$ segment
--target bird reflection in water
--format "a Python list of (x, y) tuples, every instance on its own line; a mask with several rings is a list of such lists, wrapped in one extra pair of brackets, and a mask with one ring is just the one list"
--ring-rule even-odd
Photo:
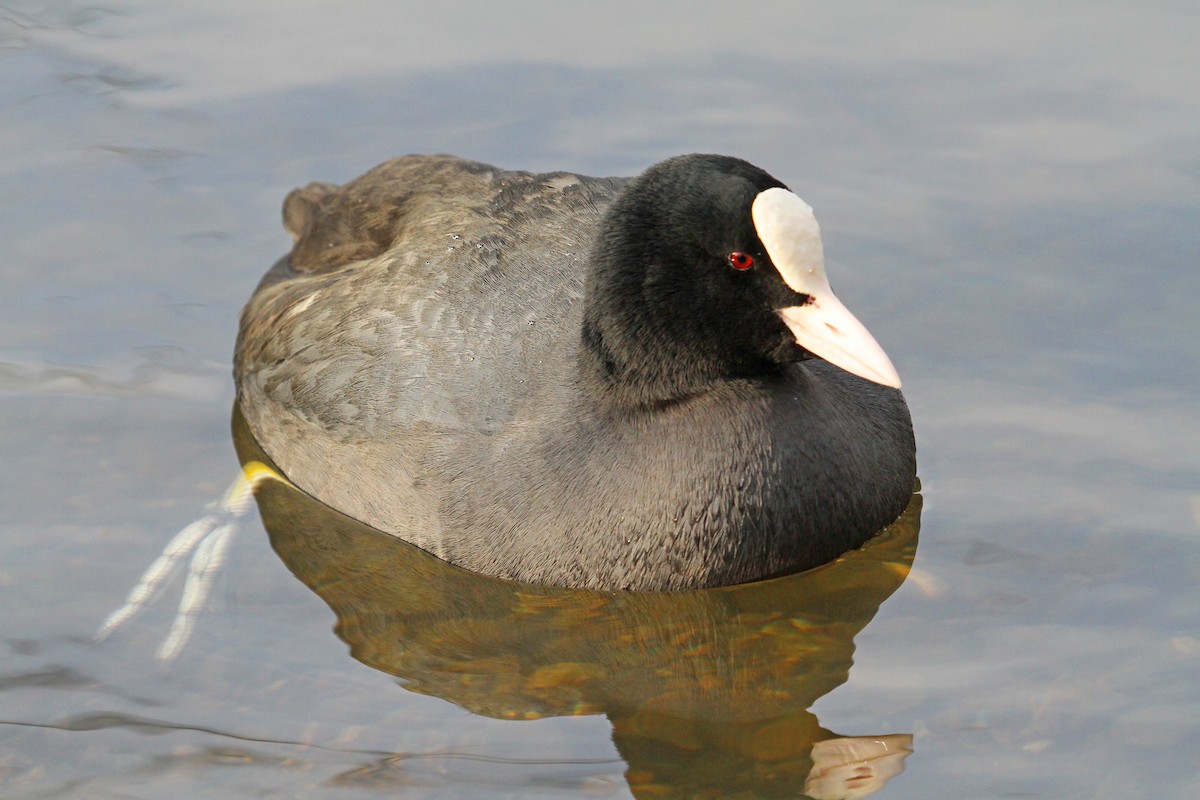
[[(259, 481), (255, 493), (272, 545), (289, 569), (331, 607), (338, 619), (336, 631), (360, 662), (402, 679), (405, 689), (445, 699), (473, 713), (499, 719), (529, 719), (559, 715), (604, 714), (612, 725), (612, 739), (628, 768), (624, 774), (634, 796), (797, 796), (801, 791), (817, 800), (867, 797), (900, 772), (913, 744), (911, 734), (842, 737), (822, 727), (809, 707), (848, 679), (856, 635), (907, 577), (917, 545), (922, 496), (915, 493), (903, 517), (860, 549), (806, 573), (746, 585), (682, 592), (595, 592), (523, 584), (467, 572), (330, 509), (282, 480)], [(243, 464), (270, 463), (235, 412), (234, 438)]]

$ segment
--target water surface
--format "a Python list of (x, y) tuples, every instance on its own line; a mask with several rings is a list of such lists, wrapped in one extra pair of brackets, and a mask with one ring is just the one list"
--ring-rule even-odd
[[(0, 264), (0, 509), (0, 793), (7, 797), (317, 797), (388, 793), (428, 797), (611, 796), (802, 791), (814, 741), (911, 735), (913, 753), (878, 796), (1191, 798), (1200, 795), (1200, 610), (1194, 597), (1200, 571), (1200, 268), (1200, 129), (1198, 12), (1180, 4), (1014, 3), (995, 10), (935, 2), (891, 6), (610, 3), (589, 11), (527, 1), (485, 11), (468, 2), (417, 9), (370, 1), (304, 10), (282, 2), (168, 4), (132, 1), (115, 8), (50, 1), (0, 7)], [(89, 637), (170, 537), (228, 485), (239, 465), (229, 439), (230, 357), (239, 306), (287, 242), (277, 215), (285, 191), (311, 180), (345, 181), (393, 154), (445, 151), (510, 167), (629, 175), (668, 155), (698, 150), (742, 155), (781, 177), (818, 210), (833, 283), (898, 364), (916, 423), (924, 501), (914, 571), (897, 587), (822, 595), (809, 578), (695, 611), (718, 622), (687, 658), (662, 645), (664, 611), (478, 590), (484, 613), (428, 612), (457, 649), (402, 663), (362, 633), (412, 625), (341, 596), (255, 520), (243, 534), (186, 651), (166, 668), (153, 659), (172, 618), (174, 595), (98, 646)], [(761, 708), (761, 690), (783, 691), (777, 730), (695, 724), (722, 717), (688, 692), (715, 682), (737, 686), (745, 709)], [(612, 708), (614, 674), (670, 653), (694, 681), (640, 684), (630, 708)], [(602, 646), (580, 653), (578, 617), (651, 637), (640, 658)], [(524, 608), (545, 622), (522, 644), (470, 655)], [(350, 537), (369, 577), (398, 557), (393, 543)], [(705, 775), (696, 765), (741, 743), (742, 768)], [(786, 634), (794, 658), (744, 656)], [(746, 664), (812, 665), (808, 684), (798, 666), (767, 681)], [(821, 595), (849, 618), (821, 617), (802, 603)], [(752, 780), (765, 762), (783, 765), (774, 782)], [(908, 572), (904, 548), (875, 561)], [(673, 632), (682, 653), (701, 624)], [(505, 661), (506, 648), (540, 661)]]

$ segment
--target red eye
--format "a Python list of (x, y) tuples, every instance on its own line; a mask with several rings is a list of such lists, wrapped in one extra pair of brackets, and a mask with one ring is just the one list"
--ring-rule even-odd
[(750, 269), (754, 264), (754, 259), (750, 254), (742, 252), (734, 252), (729, 255), (729, 262), (732, 268), (739, 271), (744, 271)]

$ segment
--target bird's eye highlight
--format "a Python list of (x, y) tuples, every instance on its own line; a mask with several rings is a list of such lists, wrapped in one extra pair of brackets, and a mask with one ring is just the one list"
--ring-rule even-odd
[(750, 254), (742, 252), (734, 252), (729, 255), (729, 263), (732, 268), (739, 271), (744, 271), (750, 269), (754, 264), (754, 259)]

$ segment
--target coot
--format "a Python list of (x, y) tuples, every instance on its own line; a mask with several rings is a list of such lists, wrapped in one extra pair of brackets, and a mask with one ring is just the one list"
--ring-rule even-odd
[(895, 371), (883, 350), (828, 289), (818, 226), (809, 207), (774, 177), (739, 158), (695, 154), (668, 159), (633, 179), (508, 171), (448, 156), (410, 156), (389, 161), (345, 185), (310, 184), (287, 197), (283, 216), (295, 247), (267, 273), (243, 312), (234, 361), (239, 404), (259, 444), (293, 483), (327, 505), (465, 568), (522, 581), (601, 589), (680, 589), (732, 584), (809, 569), (858, 546), (900, 515), (910, 497), (916, 469), (912, 426)]

